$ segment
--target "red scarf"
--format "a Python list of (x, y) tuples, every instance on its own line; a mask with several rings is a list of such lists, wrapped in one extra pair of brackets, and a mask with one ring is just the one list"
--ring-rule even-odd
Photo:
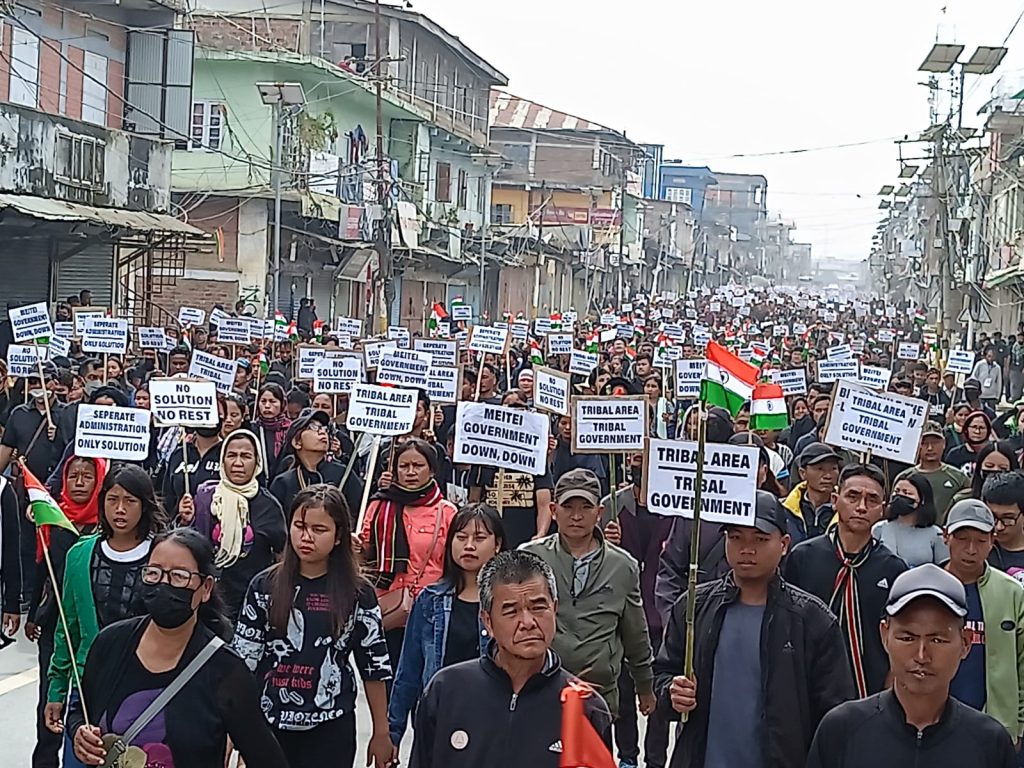
[[(105, 477), (109, 469), (109, 463), (107, 459), (92, 458), (96, 474), (96, 482), (88, 500), (80, 504), (72, 500), (69, 494), (68, 471), (73, 461), (80, 457), (70, 456), (62, 468), (62, 483), (60, 496), (57, 500), (58, 505), (67, 517), (80, 531), (84, 529), (98, 524), (98, 500)], [(50, 526), (44, 526), (39, 529), (36, 547), (36, 561), (41, 562), (43, 558), (43, 546), (49, 547), (50, 541)]]
[(371, 530), (370, 543), (370, 559), (381, 577), (379, 586), (389, 586), (397, 572), (406, 572), (410, 556), (409, 545), (405, 529), (403, 515), (404, 507), (432, 507), (444, 498), (436, 480), (432, 479), (423, 489), (404, 489), (394, 484), (377, 492), (374, 497), (379, 502)]

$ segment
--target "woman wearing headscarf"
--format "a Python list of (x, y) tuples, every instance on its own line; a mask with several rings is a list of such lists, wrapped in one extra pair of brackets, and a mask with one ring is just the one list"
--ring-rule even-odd
[(221, 445), (219, 479), (204, 482), (196, 492), (194, 517), (186, 522), (207, 536), (215, 546), (215, 564), (220, 570), (220, 585), (230, 619), (235, 620), (251, 578), (274, 563), (284, 546), (286, 537), (284, 514), (277, 500), (258, 480), (263, 467), (261, 445), (256, 435), (248, 430), (235, 430)]

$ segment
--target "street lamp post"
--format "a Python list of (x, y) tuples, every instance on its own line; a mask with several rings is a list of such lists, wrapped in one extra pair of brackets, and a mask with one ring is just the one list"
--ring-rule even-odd
[(282, 232), (282, 191), (284, 170), (283, 153), (283, 138), (286, 107), (292, 112), (301, 109), (306, 102), (302, 84), (293, 82), (262, 82), (256, 84), (263, 103), (272, 107), (274, 115), (274, 155), (272, 159), (272, 181), (274, 188), (274, 230), (272, 311), (277, 311), (280, 306), (280, 287)]

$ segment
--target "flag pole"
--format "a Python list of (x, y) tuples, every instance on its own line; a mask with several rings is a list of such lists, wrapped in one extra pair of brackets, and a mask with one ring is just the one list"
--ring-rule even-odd
[[(694, 673), (695, 619), (696, 603), (696, 593), (698, 581), (700, 526), (700, 518), (702, 498), (702, 488), (706, 439), (707, 415), (702, 401), (698, 399), (697, 452), (695, 474), (694, 501), (694, 512), (691, 532), (686, 617), (686, 641), (684, 661), (684, 676), (692, 681)], [(682, 713), (684, 723), (687, 718), (687, 713)]]

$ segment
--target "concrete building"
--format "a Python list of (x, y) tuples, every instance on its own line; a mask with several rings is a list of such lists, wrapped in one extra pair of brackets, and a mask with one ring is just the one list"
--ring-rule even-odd
[[(344, 144), (324, 151), (341, 156), (347, 165), (364, 165), (369, 169), (360, 184), (349, 178), (339, 197), (351, 225), (332, 233), (339, 242), (325, 246), (363, 252), (373, 227), (358, 229), (354, 225), (376, 201), (375, 120), (363, 97), (374, 88), (375, 71), (381, 75), (386, 98), (385, 155), (389, 170), (389, 218), (393, 218), (394, 280), (386, 279), (392, 271), (371, 254), (365, 262), (360, 254), (348, 268), (339, 263), (341, 281), (333, 292), (335, 312), (365, 316), (370, 310), (365, 297), (384, 294), (390, 320), (406, 324), (425, 323), (433, 302), (448, 302), (457, 295), (476, 307), (480, 306), (480, 255), (490, 196), (490, 180), (498, 160), (487, 148), (489, 89), (508, 79), (460, 40), (423, 15), (392, 3), (381, 3), (378, 31), (374, 3), (361, 0), (331, 0), (314, 9), (302, 1), (275, 3), (272, 9), (255, 11), (244, 0), (201, 0), (193, 17), (200, 47), (224, 53), (274, 55), (295, 54), (350, 86), (331, 96), (329, 107), (319, 103), (327, 97), (317, 90), (309, 98), (312, 114), (353, 110), (336, 121)], [(309, 290), (326, 318), (331, 267), (318, 271), (314, 263), (305, 271)], [(236, 290), (258, 305), (264, 302), (266, 285), (245, 278)], [(306, 288), (301, 279), (288, 283), (289, 296), (281, 310), (291, 312)], [(326, 177), (317, 192), (331, 196)], [(374, 60), (379, 30), (381, 63)]]
[(495, 178), (492, 192), (491, 227), (496, 249), (507, 262), (500, 269), (497, 291), (497, 311), (540, 316), (573, 307), (582, 312), (584, 307), (597, 308), (630, 292), (627, 274), (639, 269), (641, 258), (639, 176), (632, 171), (643, 151), (620, 131), (496, 90), (491, 97), (491, 147), (507, 161)]
[[(197, 230), (171, 215), (170, 175), (173, 144), (186, 136), (191, 86), (192, 33), (174, 28), (183, 3), (142, 0), (115, 4), (27, 2), (7, 5), (0, 21), (0, 241), (8, 246), (0, 251), (0, 307), (62, 299), (83, 289), (91, 289), (95, 305), (111, 307), (134, 323), (156, 321), (159, 314), (150, 297), (154, 290), (173, 284)], [(130, 26), (148, 28), (146, 35), (126, 29)]]

